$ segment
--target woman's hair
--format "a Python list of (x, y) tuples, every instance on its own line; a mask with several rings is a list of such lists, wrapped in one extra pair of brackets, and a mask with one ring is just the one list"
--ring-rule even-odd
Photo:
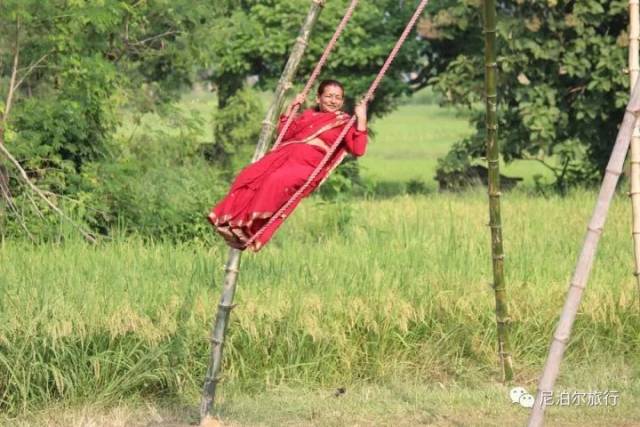
[(320, 97), (328, 86), (336, 86), (340, 88), (344, 95), (344, 86), (339, 81), (331, 79), (322, 80), (318, 88), (317, 94), (319, 98)]

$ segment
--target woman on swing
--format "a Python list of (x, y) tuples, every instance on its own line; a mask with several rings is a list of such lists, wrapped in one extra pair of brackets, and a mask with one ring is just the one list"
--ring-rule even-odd
[[(342, 84), (335, 80), (323, 80), (319, 86), (316, 99), (317, 108), (306, 110), (295, 117), (279, 145), (258, 161), (244, 168), (234, 181), (228, 193), (212, 210), (207, 218), (231, 247), (242, 250), (248, 248), (257, 252), (267, 243), (288, 214), (294, 210), (300, 199), (296, 200), (284, 214), (273, 222), (256, 238), (250, 243), (251, 239), (306, 181), (342, 132), (350, 117), (341, 110), (344, 103), (344, 89)], [(368, 140), (366, 104), (361, 102), (355, 107), (356, 125), (350, 128), (340, 147), (302, 195), (306, 197), (317, 187), (340, 162), (346, 153), (361, 157), (365, 152)], [(278, 128), (279, 134), (294, 106), (305, 101), (299, 94), (281, 118)]]

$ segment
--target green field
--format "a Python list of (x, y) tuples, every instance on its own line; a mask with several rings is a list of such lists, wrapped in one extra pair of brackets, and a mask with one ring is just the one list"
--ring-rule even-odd
[[(305, 201), (270, 244), (259, 255), (245, 255), (226, 348), (219, 412), (228, 425), (251, 426), (435, 425), (440, 426), (522, 425), (529, 411), (509, 402), (507, 385), (501, 385), (497, 359), (485, 192), (479, 190), (457, 194), (436, 194), (329, 203), (316, 198)], [(59, 244), (37, 245), (15, 240), (0, 243), (0, 425), (186, 426), (197, 419), (198, 398), (207, 359), (209, 326), (218, 300), (226, 249), (218, 239), (212, 247), (197, 242), (179, 244), (145, 241), (130, 235), (91, 248), (74, 237), (64, 237)], [(628, 200), (620, 195), (616, 198), (556, 389), (560, 391), (618, 390), (620, 405), (605, 407), (551, 407), (548, 411), (549, 426), (633, 426), (640, 417), (640, 298), (634, 285)], [(533, 393), (595, 198), (595, 192), (578, 191), (567, 197), (531, 197), (517, 190), (503, 196), (507, 284), (513, 322), (512, 335), (516, 376), (514, 383)], [(467, 120), (455, 112), (430, 105), (405, 104), (395, 113), (372, 124), (376, 134), (362, 163), (365, 178), (399, 183), (418, 177), (432, 186), (436, 159), (457, 139), (469, 134)], [(507, 174), (530, 177), (539, 170), (524, 161), (507, 169)], [(198, 95), (182, 105), (206, 113), (212, 97)], [(337, 387), (346, 387), (345, 395), (334, 397)]]
[[(497, 368), (485, 196), (480, 193), (410, 197), (336, 205), (310, 201), (302, 206), (272, 243), (258, 255), (246, 255), (227, 345), (221, 415), (233, 425), (330, 425), (396, 425), (393, 420), (403, 416), (408, 425), (420, 425), (430, 419), (442, 425), (500, 425), (500, 416), (522, 424), (527, 411), (509, 402)], [(38, 246), (17, 242), (4, 242), (0, 250), (3, 266), (0, 317), (0, 400), (6, 425), (40, 425), (44, 420), (78, 416), (88, 401), (94, 403), (96, 416), (114, 404), (134, 406), (132, 419), (149, 416), (144, 401), (176, 422), (193, 419), (208, 347), (207, 330), (217, 302), (225, 248), (144, 242), (131, 238), (92, 248), (72, 240), (60, 245)], [(559, 390), (618, 390), (621, 394), (620, 406), (604, 408), (551, 408), (549, 415), (563, 425), (626, 425), (639, 418), (640, 323), (638, 293), (633, 283), (627, 201), (621, 197), (616, 200), (577, 322), (558, 386)], [(532, 199), (516, 193), (505, 199), (505, 242), (517, 385), (534, 388), (589, 216), (591, 193), (579, 193), (568, 198)], [(335, 406), (330, 402), (332, 391), (347, 386), (348, 394)]]
[[(438, 184), (434, 181), (437, 159), (444, 156), (453, 142), (458, 141), (470, 135), (473, 131), (466, 116), (460, 111), (450, 108), (443, 108), (433, 104), (417, 104), (410, 103), (400, 106), (395, 113), (373, 121), (371, 126), (374, 132), (367, 154), (360, 161), (364, 176), (374, 181), (401, 182), (417, 179), (426, 183), (428, 188), (435, 189)], [(538, 162), (520, 160), (501, 165), (501, 171), (504, 175), (524, 178), (523, 186), (530, 187), (533, 182), (533, 175), (540, 174), (548, 181), (552, 178), (548, 170)]]

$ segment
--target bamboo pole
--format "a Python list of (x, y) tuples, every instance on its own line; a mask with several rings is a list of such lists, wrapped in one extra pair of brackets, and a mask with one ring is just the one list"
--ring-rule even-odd
[[(634, 271), (639, 297), (640, 295), (640, 129), (635, 126), (630, 146), (630, 195), (632, 207), (632, 233), (634, 249), (635, 270)], [(639, 57), (640, 23), (640, 13), (639, 0), (629, 0), (629, 59), (630, 89), (634, 87), (640, 70)]]
[[(202, 394), (200, 410), (201, 426), (215, 425), (214, 410), (214, 402), (217, 385), (220, 380), (219, 372), (221, 365), (224, 340), (230, 314), (232, 309), (241, 257), (241, 251), (236, 249), (230, 249), (225, 269), (225, 274), (222, 293), (217, 314), (212, 326), (210, 356)], [(277, 117), (284, 103), (286, 91), (291, 88), (293, 79), (309, 41), (311, 32), (316, 23), (326, 0), (312, 0), (307, 16), (280, 79), (275, 92), (274, 98), (263, 122), (259, 138), (253, 158), (254, 163), (265, 154), (274, 131)]]
[(496, 50), (496, 7), (495, 0), (484, 0), (483, 6), (484, 10), (485, 62), (486, 133), (486, 147), (488, 166), (488, 189), (491, 238), (492, 248), (493, 284), (495, 296), (498, 350), (503, 372), (503, 379), (507, 382), (513, 379), (513, 370), (508, 333), (510, 320), (508, 310), (504, 272), (504, 257), (501, 218), (500, 195), (499, 148), (497, 138), (497, 73)]
[(594, 210), (587, 231), (583, 245), (567, 294), (566, 300), (557, 326), (553, 336), (545, 367), (539, 381), (535, 402), (528, 424), (529, 427), (539, 427), (543, 425), (546, 402), (542, 397), (551, 395), (560, 368), (560, 364), (570, 335), (572, 326), (592, 267), (598, 244), (619, 177), (622, 173), (626, 154), (629, 148), (630, 142), (640, 111), (640, 85), (636, 84), (634, 88), (616, 139)]

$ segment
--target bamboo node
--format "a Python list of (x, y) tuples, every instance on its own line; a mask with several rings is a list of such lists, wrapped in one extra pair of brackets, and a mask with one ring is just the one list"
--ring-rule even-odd
[(569, 339), (568, 337), (566, 338), (561, 338), (554, 335), (553, 337), (553, 341), (554, 340), (566, 345), (568, 343)]
[(217, 345), (221, 345), (223, 342), (223, 341), (216, 338), (211, 338), (210, 341), (215, 344)]
[(485, 127), (489, 130), (497, 130), (498, 128), (498, 126), (496, 125), (488, 125)]
[(606, 169), (606, 173), (608, 173), (616, 176), (620, 176), (622, 173), (622, 171), (615, 170), (608, 168)]
[(502, 254), (500, 255), (496, 255), (492, 256), (493, 260), (504, 260), (505, 256), (506, 255)]
[(487, 163), (492, 164), (499, 164), (499, 159), (491, 159), (487, 160)]
[(237, 274), (239, 273), (239, 269), (233, 268), (225, 265), (224, 267), (224, 271), (227, 273), (233, 273)]
[(503, 194), (502, 193), (498, 191), (499, 192), (492, 192), (488, 193), (490, 197), (499, 197)]
[(236, 307), (237, 304), (225, 304), (221, 303), (217, 305), (220, 309), (227, 310), (229, 311)]
[(264, 126), (275, 127), (275, 125), (272, 121), (268, 120), (264, 120), (260, 123)]
[(640, 271), (636, 271), (632, 273), (634, 275), (632, 276), (639, 277), (640, 275)]
[(296, 43), (297, 43), (304, 46), (305, 48), (308, 44), (308, 43), (306, 39), (300, 36), (296, 38)]
[(636, 117), (640, 116), (640, 111), (638, 110), (633, 110), (627, 107), (626, 112), (633, 114)]
[(589, 226), (588, 225), (587, 230), (597, 234), (602, 234), (603, 229), (601, 228), (594, 228)]
[(325, 5), (326, 0), (312, 0), (312, 4), (313, 3), (321, 7), (324, 7)]
[(583, 284), (581, 285), (574, 282), (573, 281), (570, 285), (571, 287), (575, 287), (581, 289), (585, 289), (586, 287), (587, 286)]

